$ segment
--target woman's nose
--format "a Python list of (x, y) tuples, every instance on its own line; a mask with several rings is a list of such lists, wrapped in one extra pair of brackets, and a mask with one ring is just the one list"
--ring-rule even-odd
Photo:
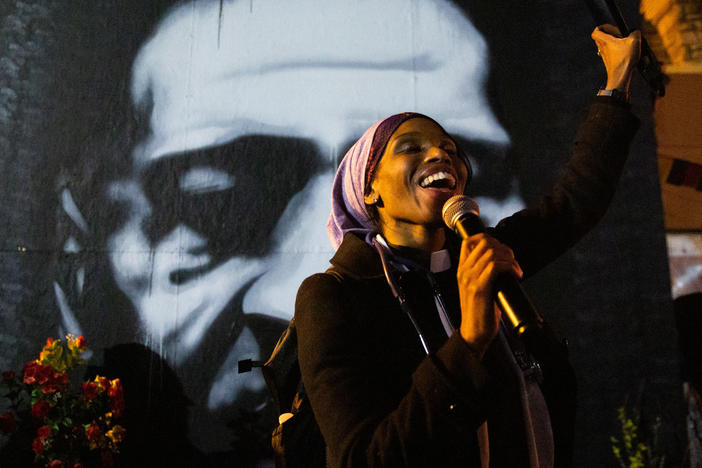
[(452, 163), (451, 157), (446, 151), (441, 148), (436, 146), (432, 146), (427, 153), (426, 162), (445, 162)]

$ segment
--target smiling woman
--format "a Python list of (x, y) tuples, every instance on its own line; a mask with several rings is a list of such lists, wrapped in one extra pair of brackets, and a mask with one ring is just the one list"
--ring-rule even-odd
[[(302, 379), (327, 448), (327, 467), (513, 467), (547, 468), (571, 466), (576, 382), (564, 348), (545, 324), (527, 348), (503, 321), (494, 303), (494, 283), (502, 274), (520, 278), (534, 273), (568, 249), (600, 219), (612, 197), (637, 123), (627, 104), (609, 96), (598, 96), (580, 127), (571, 160), (552, 191), (538, 206), (517, 212), (486, 232), (460, 240), (443, 226), (442, 207), (451, 196), (464, 193), (471, 177), (470, 165), (453, 138), (435, 121), (418, 113), (399, 113), (373, 124), (349, 150), (337, 170), (332, 190), (332, 210), (326, 228), (336, 253), (327, 272), (306, 278), (298, 292), (295, 315)], [(639, 35), (619, 38), (598, 28), (593, 34), (609, 74), (608, 87), (627, 93), (631, 72), (638, 59)]]
[[(439, 250), (444, 243), (443, 234), (443, 222), (440, 215), (443, 204), (453, 195), (463, 193), (467, 182), (469, 162), (460, 156), (455, 142), (436, 122), (418, 114), (406, 114), (408, 119), (401, 123), (392, 135), (375, 170), (369, 171), (369, 179), (364, 200), (366, 205), (375, 206), (378, 214), (379, 229), (389, 243), (432, 251)], [(432, 245), (422, 245), (427, 239)]]

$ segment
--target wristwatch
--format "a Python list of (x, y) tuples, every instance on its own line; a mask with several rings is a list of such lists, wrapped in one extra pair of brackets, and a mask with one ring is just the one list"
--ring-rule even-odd
[(630, 102), (629, 93), (627, 92), (621, 91), (617, 89), (600, 89), (597, 94), (599, 96), (609, 96), (615, 100), (627, 104)]

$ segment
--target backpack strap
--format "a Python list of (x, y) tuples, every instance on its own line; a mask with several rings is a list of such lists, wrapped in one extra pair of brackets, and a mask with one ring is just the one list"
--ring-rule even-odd
[(297, 351), (297, 337), (294, 316), (279, 338), (270, 356), (261, 368), (262, 374), (271, 395), (276, 405), (278, 415), (289, 411), (301, 380)]
[[(277, 468), (322, 468), (326, 466), (326, 447), (305, 391), (300, 372), (298, 357), (298, 344), (294, 316), (290, 321), (288, 327), (279, 339), (268, 361), (263, 365), (262, 370), (268, 388), (277, 406), (279, 417), (279, 425), (272, 431), (271, 443)], [(341, 283), (344, 276), (332, 266), (324, 271)]]

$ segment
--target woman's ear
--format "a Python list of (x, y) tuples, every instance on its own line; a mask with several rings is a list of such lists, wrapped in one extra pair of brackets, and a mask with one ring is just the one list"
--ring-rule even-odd
[(370, 192), (365, 195), (364, 198), (364, 203), (367, 205), (374, 205), (378, 204), (380, 198), (378, 194), (375, 189), (371, 187), (371, 188)]

